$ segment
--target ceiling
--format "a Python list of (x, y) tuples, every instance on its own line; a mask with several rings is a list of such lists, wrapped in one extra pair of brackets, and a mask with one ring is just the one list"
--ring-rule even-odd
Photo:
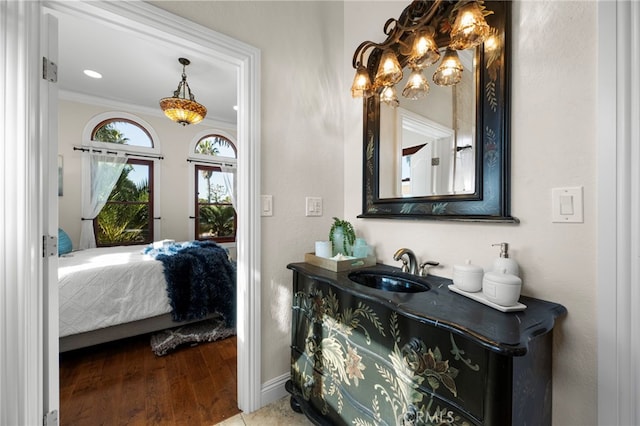
[[(192, 62), (186, 67), (187, 81), (196, 100), (208, 109), (207, 118), (226, 123), (236, 124), (236, 112), (233, 108), (237, 103), (237, 66), (225, 63), (217, 63), (208, 58), (195, 56), (180, 46), (167, 44), (98, 23), (59, 13), (52, 12), (59, 20), (59, 34), (58, 86), (61, 91), (100, 98), (106, 101), (124, 103), (160, 112), (158, 101), (162, 98), (172, 96), (181, 79), (182, 67), (177, 58), (184, 57)], [(103, 79), (92, 79), (83, 73), (86, 68), (102, 73)]]

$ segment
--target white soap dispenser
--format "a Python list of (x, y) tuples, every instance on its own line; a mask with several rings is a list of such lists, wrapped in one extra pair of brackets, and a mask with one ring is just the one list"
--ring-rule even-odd
[(503, 243), (492, 244), (492, 246), (500, 246), (501, 249), (499, 258), (494, 261), (492, 271), (495, 272), (501, 272), (514, 275), (519, 277), (519, 268), (517, 262), (509, 257), (508, 250), (508, 243), (502, 242)]

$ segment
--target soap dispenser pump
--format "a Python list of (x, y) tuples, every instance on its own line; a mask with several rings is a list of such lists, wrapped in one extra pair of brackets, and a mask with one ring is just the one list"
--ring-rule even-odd
[(500, 257), (494, 260), (492, 271), (497, 272), (502, 272), (514, 275), (519, 277), (519, 268), (517, 262), (509, 257), (508, 248), (509, 244), (505, 242), (501, 242), (503, 243), (492, 244), (492, 246), (500, 246)]

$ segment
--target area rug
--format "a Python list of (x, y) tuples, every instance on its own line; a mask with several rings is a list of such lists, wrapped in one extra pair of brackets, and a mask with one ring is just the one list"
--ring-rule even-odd
[(161, 331), (152, 335), (150, 340), (152, 351), (158, 356), (163, 356), (180, 346), (188, 344), (192, 346), (204, 342), (210, 342), (226, 338), (236, 334), (235, 328), (228, 328), (221, 319), (210, 319), (207, 320)]

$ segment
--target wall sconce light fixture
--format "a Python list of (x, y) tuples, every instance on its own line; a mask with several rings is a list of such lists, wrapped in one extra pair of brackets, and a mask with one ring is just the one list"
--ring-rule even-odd
[[(483, 0), (414, 0), (401, 14), (398, 19), (391, 18), (385, 23), (384, 32), (388, 37), (382, 44), (366, 41), (360, 44), (353, 55), (353, 63), (356, 73), (351, 90), (353, 98), (368, 97), (380, 92), (380, 100), (392, 106), (398, 106), (395, 85), (403, 79), (402, 67), (406, 65), (411, 69), (411, 75), (402, 93), (405, 98), (417, 99), (428, 94), (429, 86), (423, 72), (425, 68), (437, 62), (440, 58), (439, 48), (447, 48), (442, 60), (432, 79), (437, 85), (448, 86), (457, 84), (461, 79), (463, 69), (456, 51), (474, 48), (484, 42), (491, 34), (491, 30), (484, 17), (493, 13), (485, 8)], [(375, 78), (370, 79), (375, 67)], [(440, 40), (440, 47), (435, 41)]]
[(159, 103), (161, 108), (166, 116), (170, 119), (184, 126), (188, 124), (197, 124), (203, 120), (207, 113), (207, 108), (195, 101), (195, 98), (187, 82), (187, 77), (185, 71), (186, 66), (190, 64), (189, 60), (185, 58), (179, 58), (178, 61), (183, 67), (182, 78), (172, 96), (161, 99)]

